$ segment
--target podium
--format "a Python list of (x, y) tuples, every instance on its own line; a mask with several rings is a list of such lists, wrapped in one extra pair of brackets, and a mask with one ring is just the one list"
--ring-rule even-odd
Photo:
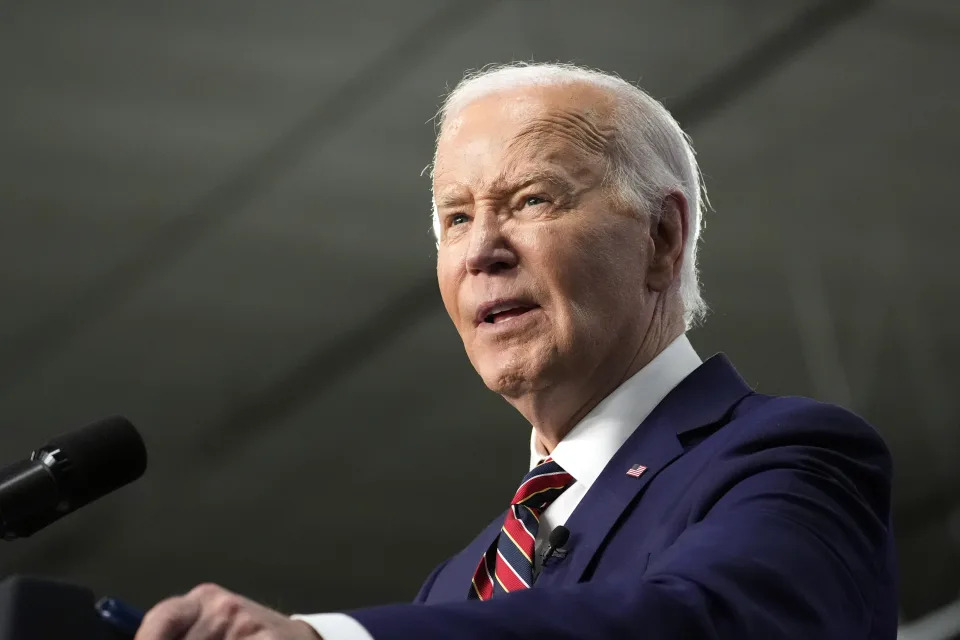
[(47, 579), (25, 576), (12, 576), (0, 581), (0, 640), (132, 640), (132, 635), (124, 633), (102, 619), (95, 607), (95, 597), (92, 591), (84, 587)]

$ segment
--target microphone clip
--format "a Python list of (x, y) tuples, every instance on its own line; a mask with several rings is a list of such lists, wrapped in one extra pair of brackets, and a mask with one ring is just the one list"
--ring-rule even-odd
[(567, 554), (567, 549), (563, 548), (558, 548), (548, 547), (545, 551), (542, 558), (541, 564), (545, 566), (552, 560), (558, 562), (565, 558)]

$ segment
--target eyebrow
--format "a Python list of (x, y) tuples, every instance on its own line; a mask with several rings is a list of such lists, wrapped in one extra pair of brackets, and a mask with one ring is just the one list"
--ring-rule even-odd
[(443, 208), (460, 207), (473, 201), (473, 196), (458, 194), (446, 194), (439, 196), (435, 196), (435, 201), (437, 208)]
[(499, 193), (505, 193), (518, 190), (535, 183), (546, 182), (554, 185), (569, 191), (573, 191), (573, 185), (570, 179), (560, 171), (549, 169), (544, 169), (522, 173), (514, 179), (510, 179), (503, 172), (493, 181), (492, 190)]
[[(502, 173), (495, 178), (491, 186), (490, 191), (501, 197), (510, 193), (518, 191), (532, 184), (543, 182), (549, 183), (561, 189), (566, 196), (572, 195), (575, 189), (572, 182), (564, 173), (554, 170), (536, 170), (523, 173), (515, 178), (508, 178), (506, 174)], [(457, 207), (473, 202), (473, 196), (460, 193), (446, 194), (436, 197), (437, 208)]]

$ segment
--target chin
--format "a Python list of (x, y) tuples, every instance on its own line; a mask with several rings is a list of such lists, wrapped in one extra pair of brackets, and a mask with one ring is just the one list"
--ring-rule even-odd
[(493, 377), (484, 377), (484, 381), (487, 387), (492, 391), (502, 396), (509, 398), (522, 396), (527, 392), (530, 386), (527, 379), (516, 372), (509, 371)]
[(529, 353), (525, 353), (521, 356), (500, 354), (490, 358), (477, 368), (486, 386), (492, 391), (506, 397), (518, 397), (526, 394), (536, 389), (538, 381), (542, 380), (543, 367)]

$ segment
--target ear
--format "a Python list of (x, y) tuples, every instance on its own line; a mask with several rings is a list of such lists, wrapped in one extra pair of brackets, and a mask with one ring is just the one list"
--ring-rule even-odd
[(650, 234), (654, 250), (650, 260), (647, 280), (647, 284), (652, 290), (664, 292), (675, 282), (679, 281), (689, 220), (687, 199), (680, 191), (670, 191), (662, 200), (659, 217), (651, 221)]

